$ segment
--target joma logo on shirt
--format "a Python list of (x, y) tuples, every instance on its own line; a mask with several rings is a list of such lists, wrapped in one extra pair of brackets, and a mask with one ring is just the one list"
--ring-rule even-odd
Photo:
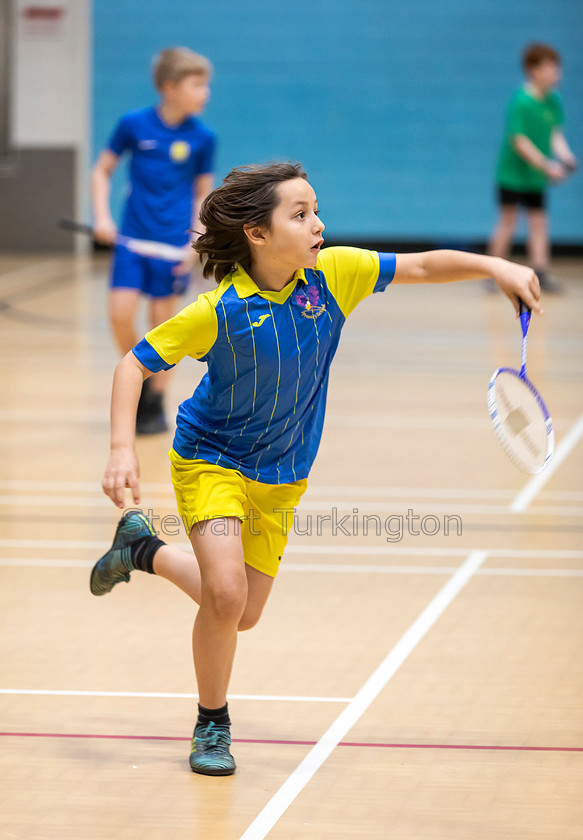
[(252, 322), (252, 327), (257, 327), (261, 326), (264, 321), (272, 315), (268, 314), (265, 314), (261, 316), (260, 316), (258, 320), (254, 322)]

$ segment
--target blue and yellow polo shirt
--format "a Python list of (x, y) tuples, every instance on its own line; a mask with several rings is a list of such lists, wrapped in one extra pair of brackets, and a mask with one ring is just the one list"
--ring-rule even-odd
[(282, 291), (261, 291), (241, 266), (224, 278), (216, 290), (205, 293), (171, 319), (149, 332), (133, 351), (140, 362), (152, 372), (170, 369), (186, 355), (207, 363), (209, 369), (191, 397), (179, 406), (173, 449), (185, 459), (200, 459), (239, 471), (248, 478), (270, 484), (288, 483), (307, 477), (319, 447), (324, 419), (329, 370), (346, 318), (361, 300), (373, 293), (383, 291), (394, 277), (396, 256), (350, 247), (331, 247), (320, 251), (315, 269), (301, 269)]

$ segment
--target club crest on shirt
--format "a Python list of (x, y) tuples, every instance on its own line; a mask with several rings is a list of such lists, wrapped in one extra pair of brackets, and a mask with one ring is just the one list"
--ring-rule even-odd
[(190, 146), (187, 142), (177, 140), (170, 145), (169, 152), (170, 158), (175, 162), (184, 162), (189, 156), (191, 151)]
[(319, 303), (319, 294), (318, 289), (314, 286), (308, 285), (306, 289), (302, 289), (293, 295), (293, 301), (302, 308), (301, 316), (314, 319), (319, 317), (325, 310), (325, 306)]

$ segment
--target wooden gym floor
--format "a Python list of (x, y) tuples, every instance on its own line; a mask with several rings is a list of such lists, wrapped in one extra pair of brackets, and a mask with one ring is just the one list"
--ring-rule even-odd
[[(529, 372), (549, 402), (559, 450), (540, 482), (518, 472), (505, 457), (489, 425), (485, 398), (489, 376), (497, 365), (520, 363), (520, 332), (505, 298), (485, 295), (479, 283), (391, 289), (363, 303), (349, 320), (333, 370), (323, 443), (274, 592), (258, 627), (241, 636), (229, 697), (238, 774), (221, 780), (191, 774), (187, 758), (196, 701), (189, 640), (194, 606), (167, 582), (134, 572), (131, 583), (98, 600), (88, 593), (88, 570), (109, 544), (119, 514), (99, 490), (108, 447), (108, 394), (116, 357), (105, 320), (106, 264), (101, 258), (0, 257), (1, 431), (0, 522), (1, 789), (0, 837), (26, 840), (236, 840), (338, 838), (441, 840), (491, 840), (499, 838), (578, 840), (583, 837), (583, 388), (583, 263), (558, 261), (553, 268), (567, 286), (566, 295), (547, 299), (545, 318), (533, 320), (529, 337)], [(186, 543), (176, 521), (167, 457), (171, 434), (139, 440), (145, 510), (152, 513), (167, 542)], [(204, 365), (186, 359), (176, 371), (170, 393), (171, 410), (194, 389)], [(347, 515), (339, 529), (316, 517)]]

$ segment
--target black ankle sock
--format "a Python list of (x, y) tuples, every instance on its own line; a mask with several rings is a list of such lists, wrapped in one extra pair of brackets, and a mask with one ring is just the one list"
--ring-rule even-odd
[(154, 556), (158, 549), (166, 544), (163, 541), (152, 535), (147, 535), (133, 542), (130, 547), (131, 557), (131, 563), (134, 569), (143, 571), (150, 574), (154, 574), (153, 564)]
[(197, 724), (208, 725), (211, 721), (217, 725), (230, 725), (231, 722), (228, 711), (228, 703), (218, 709), (207, 709), (198, 704), (198, 715)]

